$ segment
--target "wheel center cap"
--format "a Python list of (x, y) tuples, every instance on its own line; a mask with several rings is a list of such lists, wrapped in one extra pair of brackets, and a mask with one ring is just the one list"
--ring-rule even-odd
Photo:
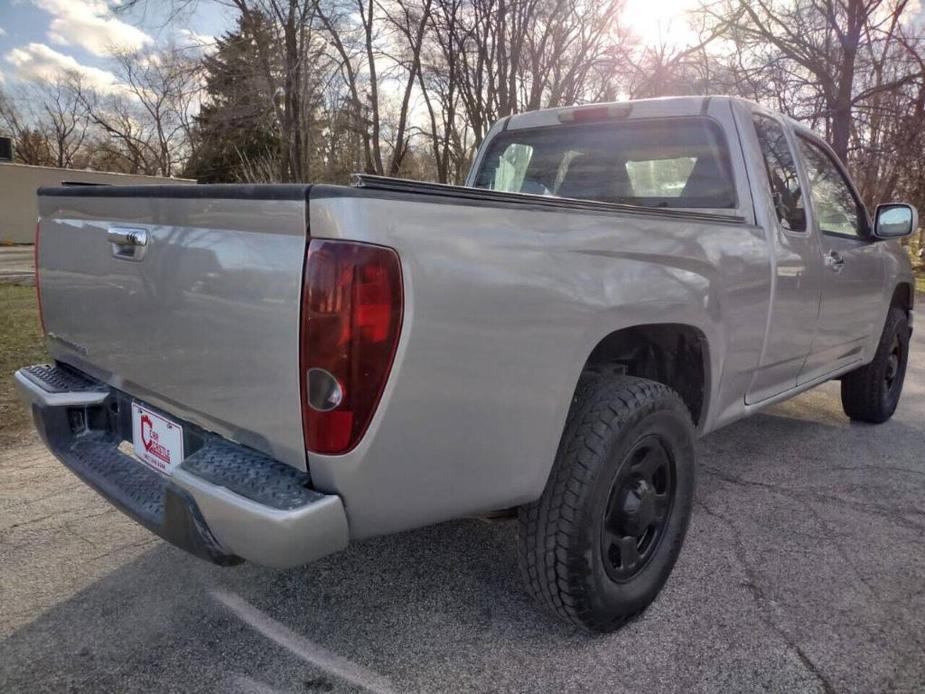
[(655, 491), (645, 479), (638, 479), (625, 486), (621, 493), (620, 504), (620, 516), (625, 529), (630, 535), (637, 536), (642, 535), (655, 519)]

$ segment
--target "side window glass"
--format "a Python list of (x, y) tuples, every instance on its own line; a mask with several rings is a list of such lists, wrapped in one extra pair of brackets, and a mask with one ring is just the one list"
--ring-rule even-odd
[(826, 232), (859, 237), (861, 228), (861, 211), (848, 183), (834, 160), (829, 153), (812, 141), (798, 137), (800, 153), (803, 158), (809, 180), (814, 210), (820, 230)]
[(793, 157), (782, 126), (773, 119), (755, 114), (753, 121), (762, 152), (770, 185), (770, 191), (781, 226), (792, 231), (806, 231), (806, 218), (803, 197), (799, 179)]

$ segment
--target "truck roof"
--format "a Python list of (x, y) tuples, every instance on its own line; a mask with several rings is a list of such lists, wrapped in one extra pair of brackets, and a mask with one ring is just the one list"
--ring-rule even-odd
[(752, 106), (760, 105), (755, 102), (739, 97), (724, 95), (710, 96), (682, 96), (608, 102), (574, 106), (551, 108), (517, 114), (500, 121), (495, 128), (508, 129), (517, 129), (552, 126), (570, 122), (570, 116), (577, 112), (595, 109), (610, 109), (614, 118), (651, 118), (658, 117), (691, 116), (706, 113), (710, 103), (719, 101), (730, 103), (735, 101)]

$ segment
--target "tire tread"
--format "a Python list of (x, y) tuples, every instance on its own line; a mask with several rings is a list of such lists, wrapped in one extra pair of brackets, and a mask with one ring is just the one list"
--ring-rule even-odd
[(646, 410), (668, 406), (682, 414), (690, 426), (690, 414), (680, 397), (664, 384), (625, 375), (615, 367), (600, 367), (584, 371), (578, 386), (546, 489), (538, 501), (522, 507), (519, 514), (520, 536), (519, 563), (528, 591), (557, 616), (581, 627), (598, 631), (611, 630), (637, 617), (646, 606), (613, 622), (601, 623), (589, 606), (587, 582), (578, 579), (591, 571), (587, 558), (572, 551), (570, 540), (578, 534), (582, 515), (581, 498), (593, 481), (595, 471), (606, 452), (608, 441), (634, 416)]

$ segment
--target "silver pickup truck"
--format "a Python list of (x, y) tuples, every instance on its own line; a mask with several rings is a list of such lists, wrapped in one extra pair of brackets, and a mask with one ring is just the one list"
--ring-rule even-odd
[(359, 175), (353, 187), (327, 185), (80, 187), (41, 188), (36, 280), (52, 363), (22, 368), (15, 376), (42, 438), (64, 465), (122, 510), (167, 540), (220, 565), (246, 560), (273, 567), (298, 566), (344, 548), (347, 542), (475, 514), (518, 509), (520, 561), (528, 590), (554, 613), (590, 630), (610, 631), (639, 613), (655, 598), (678, 557), (693, 505), (695, 438), (830, 379), (840, 379), (844, 412), (855, 421), (884, 422), (898, 405), (907, 360), (915, 290), (909, 261), (896, 239), (917, 228), (917, 211), (905, 204), (880, 205), (871, 220), (843, 167), (823, 140), (805, 128), (746, 100), (693, 97), (574, 107), (518, 114), (496, 124), (479, 150), (466, 186), (437, 185)]

